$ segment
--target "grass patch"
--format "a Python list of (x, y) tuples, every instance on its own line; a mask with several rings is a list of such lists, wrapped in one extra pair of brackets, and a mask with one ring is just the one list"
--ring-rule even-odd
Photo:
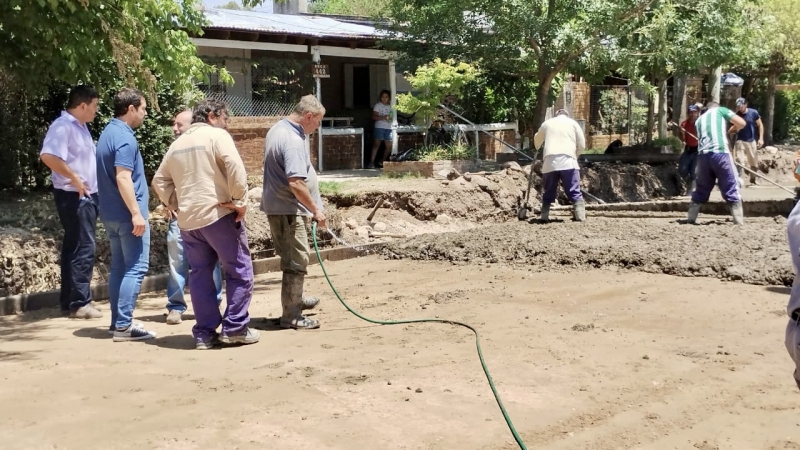
[(322, 195), (329, 196), (340, 195), (344, 191), (345, 187), (344, 184), (346, 183), (331, 181), (321, 181), (318, 183), (320, 194)]
[(386, 173), (382, 173), (379, 178), (386, 179), (417, 179), (424, 178), (420, 172), (390, 172)]
[(464, 145), (454, 144), (452, 145), (433, 145), (421, 147), (415, 151), (415, 156), (418, 161), (428, 162), (431, 161), (454, 160), (470, 160), (475, 158), (475, 148)]
[(581, 154), (604, 154), (606, 149), (604, 148), (592, 148), (590, 149), (586, 149), (581, 152)]

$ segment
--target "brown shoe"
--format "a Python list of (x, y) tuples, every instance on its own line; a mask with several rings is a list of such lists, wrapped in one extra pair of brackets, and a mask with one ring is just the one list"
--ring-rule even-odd
[(168, 313), (166, 320), (166, 323), (170, 325), (176, 325), (181, 323), (182, 321), (182, 315), (179, 311), (175, 310), (173, 310)]
[(78, 309), (70, 312), (69, 318), (74, 319), (95, 319), (102, 318), (103, 314), (98, 310), (91, 305), (92, 304), (88, 304)]

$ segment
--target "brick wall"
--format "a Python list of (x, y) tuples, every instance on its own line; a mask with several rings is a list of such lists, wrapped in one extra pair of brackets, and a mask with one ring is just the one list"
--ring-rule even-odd
[[(479, 151), (480, 159), (487, 160), (494, 160), (496, 153), (512, 151), (506, 146), (482, 132), (479, 135)], [(513, 146), (516, 146), (516, 134), (514, 130), (499, 130), (489, 132), (496, 137)]]
[(611, 142), (618, 139), (622, 141), (626, 147), (629, 143), (629, 134), (618, 134), (616, 135), (590, 135), (586, 136), (587, 143), (586, 144), (587, 149), (598, 148), (606, 149)]
[(262, 164), (264, 148), (264, 142), (267, 131), (282, 117), (268, 117), (232, 117), (228, 123), (228, 131), (232, 136), (241, 155), (247, 171), (247, 175), (257, 175), (263, 173), (263, 168)]
[[(334, 170), (362, 169), (362, 135), (330, 135), (328, 136), (323, 136), (323, 163), (325, 171)], [(318, 167), (318, 137), (316, 132), (311, 137), (311, 159), (313, 167)]]
[[(424, 144), (424, 135), (421, 133), (399, 133), (398, 136), (398, 153), (401, 153), (411, 148), (419, 147)], [(371, 151), (371, 144), (367, 146)]]

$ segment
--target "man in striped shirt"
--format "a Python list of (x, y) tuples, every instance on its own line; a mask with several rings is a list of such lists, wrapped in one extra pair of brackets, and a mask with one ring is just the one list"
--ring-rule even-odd
[(727, 138), (726, 122), (730, 122), (732, 129), (739, 130), (745, 126), (745, 121), (730, 110), (713, 101), (707, 104), (707, 111), (698, 118), (695, 125), (698, 133), (698, 151), (696, 189), (692, 195), (687, 219), (688, 223), (695, 223), (701, 204), (706, 203), (716, 182), (718, 182), (723, 199), (730, 204), (734, 223), (738, 225), (743, 224), (743, 211), (734, 163), (731, 155)]

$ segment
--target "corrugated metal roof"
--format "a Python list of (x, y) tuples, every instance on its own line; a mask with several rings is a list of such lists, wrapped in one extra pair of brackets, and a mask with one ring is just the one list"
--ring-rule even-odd
[(205, 15), (209, 22), (206, 28), (213, 29), (252, 31), (268, 33), (299, 35), (320, 38), (366, 39), (375, 40), (383, 38), (386, 33), (371, 26), (344, 22), (327, 17), (303, 15), (293, 15), (275, 14), (252, 11), (216, 9), (205, 10)]

